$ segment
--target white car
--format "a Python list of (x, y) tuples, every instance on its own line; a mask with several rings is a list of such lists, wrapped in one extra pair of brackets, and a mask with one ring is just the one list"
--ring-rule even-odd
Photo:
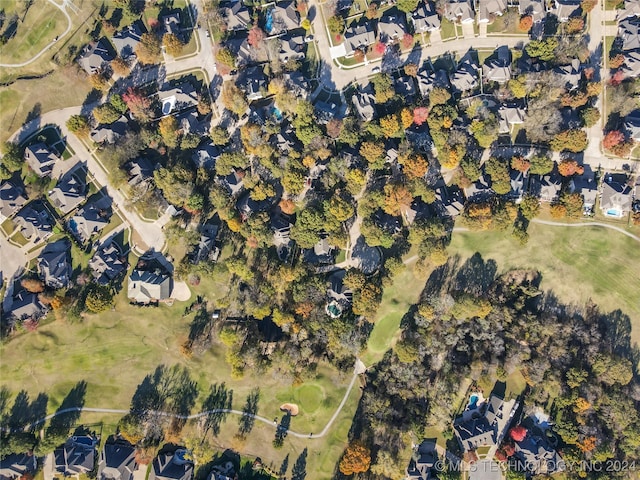
[(372, 68), (372, 73), (380, 73), (381, 70), (380, 67), (376, 66), (377, 67)]

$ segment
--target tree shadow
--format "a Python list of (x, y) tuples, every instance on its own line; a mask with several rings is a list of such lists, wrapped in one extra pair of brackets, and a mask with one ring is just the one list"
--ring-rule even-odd
[(461, 290), (474, 295), (479, 296), (486, 292), (495, 279), (497, 271), (497, 265), (495, 261), (490, 259), (485, 262), (480, 253), (476, 252), (473, 256), (466, 260), (463, 265), (459, 269), (454, 282), (454, 289)]
[(288, 470), (289, 464), (289, 455), (288, 453), (282, 462), (278, 472), (279, 477), (284, 477), (286, 474)]
[(243, 413), (239, 420), (239, 428), (238, 437), (244, 438), (251, 432), (255, 423), (255, 419), (253, 416), (257, 414), (260, 395), (260, 391), (259, 387), (255, 387), (249, 394), (246, 399), (245, 405), (243, 407), (242, 411)]
[(437, 296), (447, 291), (448, 290), (448, 286), (454, 273), (458, 270), (458, 265), (460, 261), (460, 257), (456, 256), (451, 256), (447, 263), (435, 269), (428, 278), (423, 289), (421, 296), (421, 300), (423, 300), (433, 296)]
[(119, 27), (123, 17), (123, 12), (122, 8), (115, 8), (113, 11), (109, 20), (109, 23), (115, 27), (116, 29)]
[(224, 382), (219, 385), (214, 383), (211, 387), (210, 393), (203, 403), (203, 410), (207, 412), (204, 423), (204, 429), (203, 438), (210, 430), (216, 437), (220, 432), (220, 426), (226, 419), (228, 415), (228, 410), (232, 408), (233, 390), (227, 388)]
[(291, 480), (305, 480), (307, 474), (306, 470), (308, 450), (305, 448), (296, 461), (293, 467), (292, 472)]
[(46, 436), (59, 436), (68, 435), (69, 431), (75, 424), (80, 417), (82, 408), (84, 405), (87, 386), (87, 382), (83, 380), (75, 385), (67, 395), (56, 411), (56, 415), (51, 420), (46, 432)]
[(87, 95), (81, 106), (81, 114), (86, 116), (90, 114), (94, 107), (95, 107), (102, 97), (102, 92), (94, 88)]
[(631, 359), (634, 365), (638, 365), (639, 355), (638, 345), (631, 345), (631, 335), (632, 327), (630, 317), (622, 312), (619, 308), (616, 310), (600, 316), (600, 328), (602, 332), (602, 338), (606, 340), (609, 344), (609, 348), (613, 354)]
[(284, 440), (287, 436), (291, 421), (291, 413), (287, 411), (283, 416), (281, 420), (276, 429), (275, 437), (273, 443), (274, 448), (280, 448), (284, 445)]
[(27, 115), (25, 120), (25, 124), (33, 120), (38, 119), (41, 115), (41, 103), (37, 102), (38, 103), (35, 103), (31, 110)]

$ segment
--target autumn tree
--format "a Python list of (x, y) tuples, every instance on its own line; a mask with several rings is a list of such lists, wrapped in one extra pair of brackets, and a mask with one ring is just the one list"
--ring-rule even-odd
[(165, 144), (166, 145), (171, 148), (175, 148), (178, 144), (179, 128), (177, 120), (172, 116), (167, 116), (162, 118), (158, 124), (159, 132)]
[(584, 29), (585, 23), (584, 18), (580, 16), (573, 16), (575, 17), (570, 17), (565, 26), (567, 34), (575, 34), (580, 32)]
[(417, 8), (418, 6), (419, 0), (398, 0), (397, 5), (398, 10), (399, 10), (403, 12), (410, 13), (414, 12)]
[(519, 205), (519, 209), (522, 216), (527, 220), (531, 220), (537, 216), (540, 210), (540, 201), (536, 196), (527, 194), (522, 199)]
[(569, 177), (576, 174), (581, 174), (584, 172), (584, 168), (578, 164), (576, 160), (570, 159), (563, 159), (558, 165), (558, 171), (562, 176)]
[(108, 287), (95, 284), (92, 284), (89, 288), (86, 296), (85, 303), (87, 310), (93, 313), (99, 313), (106, 310), (112, 306), (114, 302), (112, 292)]
[(525, 173), (530, 169), (531, 163), (525, 158), (521, 156), (514, 156), (511, 160), (511, 168), (515, 170), (520, 172)]
[(138, 61), (144, 64), (155, 64), (160, 62), (161, 58), (161, 44), (158, 38), (155, 34), (150, 32), (150, 33), (143, 33), (137, 46), (135, 51)]
[(633, 146), (633, 142), (630, 140), (628, 140), (623, 132), (619, 130), (614, 130), (607, 132), (603, 139), (603, 147), (611, 152), (616, 155), (624, 157), (629, 155)]
[(383, 144), (372, 142), (367, 141), (362, 143), (359, 152), (367, 161), (372, 169), (377, 170), (384, 168), (385, 152)]
[(325, 208), (325, 212), (335, 218), (335, 220), (342, 223), (350, 218), (354, 216), (355, 210), (353, 204), (339, 195), (334, 195), (326, 204)]
[(611, 56), (608, 63), (609, 68), (614, 69), (614, 70), (619, 68), (624, 64), (625, 60), (625, 59), (624, 55), (620, 53), (616, 53)]
[(39, 293), (43, 292), (45, 287), (44, 283), (40, 280), (36, 278), (25, 278), (21, 280), (20, 285), (27, 291), (33, 293)]
[(216, 54), (216, 61), (231, 68), (235, 68), (236, 64), (235, 58), (232, 52), (227, 48), (219, 48)]
[(424, 177), (428, 170), (428, 164), (422, 155), (416, 154), (407, 156), (401, 163), (403, 167), (403, 171), (409, 180), (420, 178)]
[(79, 136), (88, 136), (90, 129), (90, 125), (88, 119), (83, 115), (73, 115), (67, 120), (66, 124), (67, 128), (73, 133)]
[(168, 54), (174, 57), (178, 57), (182, 52), (185, 45), (174, 33), (168, 33), (163, 36), (163, 45), (165, 50)]
[(259, 48), (262, 44), (265, 37), (265, 33), (258, 25), (254, 25), (249, 31), (247, 41), (251, 47), (255, 48)]
[(345, 22), (344, 18), (340, 15), (334, 15), (327, 20), (327, 27), (329, 31), (334, 37), (338, 35), (342, 35), (345, 30)]
[(578, 218), (582, 215), (583, 207), (583, 196), (579, 193), (573, 193), (563, 192), (560, 196), (559, 203), (564, 207), (565, 211), (565, 216), (572, 218)]
[(402, 38), (401, 43), (403, 49), (406, 50), (414, 46), (414, 36), (409, 33), (405, 33)]
[(401, 126), (397, 114), (390, 114), (380, 119), (380, 124), (383, 133), (386, 138), (389, 138), (397, 136), (401, 133)]
[(552, 158), (544, 154), (540, 153), (535, 155), (530, 158), (530, 168), (529, 173), (536, 175), (544, 175), (552, 171), (554, 166), (554, 162)]
[(168, 202), (179, 207), (184, 207), (193, 193), (195, 185), (194, 183), (195, 177), (194, 173), (188, 169), (179, 165), (175, 165), (170, 169), (164, 167), (154, 171), (154, 180), (157, 187), (162, 191), (163, 195)]
[(429, 112), (428, 108), (424, 107), (416, 107), (413, 111), (413, 119), (412, 117), (413, 123), (414, 123), (419, 126), (423, 124), (427, 120), (429, 113)]
[(370, 20), (377, 19), (379, 16), (378, 4), (371, 2), (368, 6), (367, 10), (365, 13), (365, 17)]
[(533, 40), (528, 43), (525, 48), (526, 53), (532, 58), (536, 58), (542, 61), (549, 61), (555, 59), (555, 51), (558, 46), (559, 42), (555, 35), (541, 40)]
[(104, 71), (99, 71), (89, 76), (89, 82), (94, 89), (101, 91), (105, 91), (109, 89), (109, 84)]
[(395, 94), (391, 77), (388, 74), (380, 73), (374, 76), (371, 80), (371, 82), (374, 88), (375, 96), (375, 102), (379, 104), (385, 103), (391, 99)]
[(116, 121), (121, 117), (122, 113), (118, 111), (109, 103), (105, 103), (96, 107), (92, 112), (92, 114), (96, 121), (100, 124), (110, 124)]
[(369, 470), (371, 459), (371, 455), (370, 451), (362, 442), (355, 440), (348, 445), (340, 462), (339, 467), (340, 472), (345, 475), (351, 475), (355, 473), (363, 473)]
[(248, 103), (246, 97), (242, 91), (237, 87), (233, 81), (228, 81), (223, 84), (223, 86), (221, 95), (223, 104), (228, 110), (237, 115), (242, 115), (248, 107)]
[(124, 59), (118, 55), (115, 59), (111, 61), (111, 67), (116, 74), (122, 76), (127, 76), (130, 71), (130, 66), (128, 62)]
[(257, 201), (262, 201), (266, 199), (274, 196), (276, 192), (274, 188), (271, 184), (264, 182), (260, 182), (251, 189), (250, 196), (251, 199)]
[(447, 103), (451, 98), (451, 94), (449, 89), (441, 87), (434, 87), (429, 93), (429, 101), (431, 106), (439, 105)]
[(509, 170), (508, 164), (504, 161), (495, 157), (490, 157), (485, 164), (485, 171), (491, 178), (492, 189), (499, 195), (507, 194), (511, 189)]
[(140, 90), (129, 87), (126, 92), (121, 96), (134, 117), (141, 122), (145, 123), (152, 119), (153, 115), (152, 100)]
[(580, 113), (580, 117), (583, 122), (585, 127), (589, 128), (596, 125), (599, 120), (601, 116), (599, 109), (595, 107), (587, 107), (582, 109)]
[(383, 210), (390, 215), (398, 216), (410, 208), (413, 201), (413, 198), (409, 190), (406, 186), (399, 184), (387, 184), (384, 188), (385, 195), (384, 200)]
[(531, 28), (533, 25), (533, 19), (531, 15), (525, 15), (523, 16), (522, 16), (519, 22), (518, 28), (522, 31), (524, 32), (528, 32)]
[(418, 67), (419, 66), (414, 63), (408, 63), (404, 65), (403, 70), (406, 76), (416, 77), (418, 73)]
[(581, 8), (584, 13), (588, 13), (592, 11), (598, 3), (598, 1), (596, 0), (582, 0), (580, 3)]
[(513, 78), (508, 81), (507, 86), (512, 95), (516, 98), (524, 98), (527, 93), (526, 83), (525, 78), (521, 76), (522, 77)]
[(554, 136), (550, 143), (551, 148), (556, 151), (568, 151), (576, 153), (584, 151), (588, 145), (588, 140), (586, 131), (579, 129), (570, 129), (559, 133)]

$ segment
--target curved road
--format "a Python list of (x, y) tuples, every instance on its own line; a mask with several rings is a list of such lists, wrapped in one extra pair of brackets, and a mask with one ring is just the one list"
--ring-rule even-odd
[[(286, 431), (291, 435), (300, 438), (320, 438), (326, 435), (327, 432), (342, 410), (349, 396), (357, 378), (360, 373), (364, 373), (366, 369), (360, 360), (357, 360), (355, 370), (346, 392), (340, 404), (322, 431), (317, 434), (309, 433), (301, 433), (290, 430)], [(24, 428), (36, 426), (59, 415), (72, 412), (89, 412), (113, 414), (128, 414), (130, 410), (99, 408), (83, 407), (72, 407), (54, 412), (22, 428)], [(150, 413), (161, 416), (188, 420), (201, 418), (211, 413), (229, 413), (237, 415), (246, 415), (241, 411), (233, 409), (214, 409), (190, 415), (181, 415), (168, 412), (158, 411), (151, 411)], [(247, 414), (255, 419), (267, 424), (277, 427), (277, 424), (272, 420), (262, 416), (254, 414)]]
[(574, 223), (567, 223), (557, 222), (535, 219), (530, 222), (534, 223), (553, 226), (576, 227), (594, 226), (608, 228), (619, 232), (635, 240), (636, 241), (640, 242), (640, 237), (637, 236), (627, 231), (620, 227), (604, 223), (596, 222)]
[(65, 16), (67, 20), (67, 28), (62, 34), (58, 35), (57, 39), (52, 41), (42, 49), (42, 50), (29, 60), (25, 62), (17, 64), (8, 64), (0, 63), (0, 67), (6, 67), (15, 68), (22, 67), (28, 65), (33, 62), (39, 58), (62, 38), (68, 34), (72, 27), (72, 21), (70, 17), (63, 6), (58, 5), (57, 3), (52, 0), (48, 0), (51, 4), (58, 8)]

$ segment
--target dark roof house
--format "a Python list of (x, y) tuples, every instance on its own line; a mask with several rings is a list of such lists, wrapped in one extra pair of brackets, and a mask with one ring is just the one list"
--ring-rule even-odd
[(247, 100), (252, 101), (260, 99), (264, 97), (267, 89), (267, 78), (261, 66), (252, 66), (244, 70), (238, 81), (239, 85), (238, 86), (243, 90), (247, 97)]
[(19, 454), (11, 454), (0, 461), (0, 480), (15, 480), (20, 478), (24, 478), (25, 474), (31, 473), (35, 473), (37, 469), (37, 457), (31, 453), (21, 453)]
[(114, 46), (117, 53), (121, 58), (126, 59), (131, 56), (135, 55), (135, 51), (141, 39), (141, 36), (146, 32), (146, 28), (141, 20), (137, 20), (112, 36), (111, 41)]
[(479, 0), (478, 5), (478, 23), (487, 23), (497, 16), (501, 16), (507, 8), (507, 4), (505, 0)]
[(622, 50), (625, 51), (640, 49), (640, 18), (636, 17), (631, 18), (627, 18), (619, 22), (618, 27), (618, 37), (622, 39)]
[(154, 459), (149, 473), (148, 480), (191, 480), (193, 476), (193, 464), (184, 458), (187, 450), (179, 449), (174, 452), (161, 453)]
[(271, 29), (266, 33), (273, 34), (281, 33), (285, 31), (299, 28), (300, 24), (300, 14), (297, 10), (294, 0), (288, 0), (286, 1), (275, 3), (270, 12), (272, 16), (272, 24)]
[(479, 67), (475, 59), (471, 53), (467, 53), (461, 60), (455, 72), (450, 76), (450, 81), (455, 91), (459, 93), (469, 91), (475, 89), (478, 85), (478, 73)]
[(249, 30), (251, 23), (251, 16), (248, 9), (241, 0), (236, 0), (221, 8), (222, 14), (226, 20), (227, 24), (227, 30), (232, 31)]
[(173, 288), (173, 278), (162, 263), (152, 256), (144, 256), (140, 258), (137, 266), (130, 275), (128, 281), (128, 298), (135, 303), (146, 304), (153, 302), (164, 301), (170, 299)]
[(172, 113), (197, 106), (198, 102), (198, 95), (194, 86), (189, 82), (184, 82), (173, 87), (165, 83), (158, 92), (158, 97), (162, 106), (161, 109), (163, 115), (168, 115)]
[(419, 70), (417, 77), (418, 83), (418, 87), (422, 96), (427, 97), (432, 90), (437, 87), (450, 88), (450, 84), (447, 72), (444, 70), (440, 70), (433, 72), (427, 69)]
[(418, 7), (411, 15), (414, 26), (416, 32), (430, 32), (439, 30), (441, 23), (435, 7), (435, 3), (428, 0), (420, 3)]
[(400, 39), (407, 33), (406, 14), (400, 12), (395, 8), (386, 10), (380, 18), (377, 25), (380, 41), (387, 43)]
[(96, 143), (102, 143), (113, 144), (129, 130), (128, 118), (124, 115), (111, 124), (101, 124), (92, 130), (90, 134), (91, 139)]
[(365, 87), (359, 87), (354, 93), (352, 100), (353, 106), (361, 120), (366, 121), (370, 121), (374, 119), (376, 114), (375, 107), (375, 97), (372, 86), (370, 84)]
[(133, 473), (138, 467), (135, 457), (135, 448), (127, 442), (121, 439), (107, 442), (101, 452), (99, 461), (97, 478), (100, 480), (133, 480)]
[(104, 36), (96, 42), (89, 43), (83, 50), (77, 61), (84, 70), (90, 75), (94, 74), (101, 70), (106, 64), (115, 58), (112, 48), (108, 40)]
[(509, 49), (499, 49), (498, 54), (487, 59), (482, 67), (484, 81), (494, 81), (502, 84), (508, 82), (511, 78), (511, 55)]
[(475, 14), (470, 0), (448, 0), (445, 7), (444, 17), (450, 21), (456, 23), (469, 23), (474, 22)]
[(69, 240), (63, 239), (56, 242), (47, 244), (38, 257), (38, 269), (40, 277), (47, 286), (55, 289), (66, 288), (69, 284), (71, 279), (72, 269), (70, 254), (70, 250), (71, 246)]
[(24, 195), (24, 191), (22, 187), (14, 185), (13, 183), (7, 181), (0, 185), (0, 224), (6, 219), (11, 217), (21, 208), (26, 204), (27, 199)]
[(557, 199), (561, 189), (562, 180), (559, 174), (555, 171), (551, 173), (543, 176), (532, 176), (530, 183), (530, 192), (534, 195), (539, 197), (541, 201), (548, 202), (552, 202)]
[(305, 58), (305, 45), (304, 36), (300, 35), (295, 35), (288, 33), (279, 38), (281, 47), (279, 54), (279, 58), (281, 62), (285, 63), (290, 60), (301, 60)]
[(91, 436), (74, 436), (69, 438), (65, 444), (54, 451), (55, 470), (61, 473), (65, 476), (84, 474), (93, 470), (95, 459), (95, 450), (98, 440)]
[(89, 241), (93, 235), (98, 233), (104, 229), (109, 223), (112, 214), (111, 203), (111, 198), (104, 198), (86, 205), (68, 220), (68, 227), (71, 232), (78, 241), (83, 244)]
[(18, 212), (14, 218), (15, 224), (20, 227), (25, 238), (35, 243), (42, 241), (49, 237), (52, 233), (54, 223), (45, 209), (37, 210), (30, 205), (28, 205)]
[(44, 315), (48, 309), (40, 300), (38, 294), (21, 289), (19, 292), (15, 293), (12, 299), (11, 308), (9, 313), (11, 317), (17, 320), (37, 319)]
[(520, 0), (518, 6), (520, 16), (528, 15), (532, 17), (534, 22), (540, 22), (545, 18), (546, 14), (545, 8), (543, 0)]
[(123, 254), (119, 245), (116, 242), (112, 241), (107, 244), (100, 247), (91, 259), (88, 264), (97, 283), (104, 285), (108, 284), (126, 270), (128, 264), (126, 255)]
[(623, 174), (610, 174), (606, 173), (604, 177), (602, 185), (602, 192), (600, 202), (600, 208), (605, 216), (617, 218), (622, 218), (630, 211), (632, 203), (632, 189), (627, 183), (627, 177)]
[(372, 27), (369, 23), (363, 23), (359, 25), (352, 24), (345, 32), (344, 37), (344, 43), (346, 56), (352, 56), (356, 50), (360, 49), (366, 51), (367, 47), (375, 42), (375, 33)]
[(53, 189), (49, 193), (49, 197), (53, 204), (65, 215), (75, 209), (81, 203), (85, 200), (86, 196), (87, 186), (85, 180), (86, 174), (81, 167), (68, 172), (61, 178)]
[(432, 470), (438, 460), (435, 442), (424, 440), (417, 448), (409, 463), (406, 474), (406, 480), (430, 480), (434, 478)]
[(31, 169), (40, 177), (49, 176), (55, 163), (60, 158), (52, 150), (52, 149), (45, 144), (41, 142), (25, 147), (25, 160)]
[(159, 18), (160, 21), (164, 29), (164, 33), (169, 34), (173, 34), (182, 40), (181, 19), (181, 15), (179, 10), (174, 10)]
[(474, 450), (482, 446), (494, 446), (500, 443), (505, 432), (509, 425), (517, 407), (517, 403), (514, 398), (508, 402), (496, 395), (492, 394), (489, 399), (480, 409), (480, 415), (464, 415), (458, 418), (454, 423), (454, 433), (461, 447), (465, 451)]

